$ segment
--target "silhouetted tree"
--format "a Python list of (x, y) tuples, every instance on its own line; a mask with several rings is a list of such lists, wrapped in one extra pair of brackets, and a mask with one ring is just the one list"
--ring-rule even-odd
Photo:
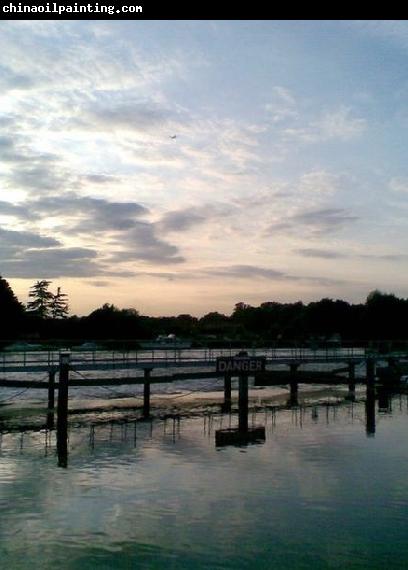
[(52, 281), (42, 280), (37, 282), (30, 288), (29, 297), (33, 300), (28, 302), (27, 307), (30, 311), (32, 311), (41, 318), (43, 319), (51, 315), (51, 307), (54, 296), (48, 289)]
[(57, 289), (57, 293), (53, 295), (51, 299), (50, 298), (49, 308), (52, 318), (56, 319), (61, 318), (65, 318), (68, 316), (69, 308), (67, 300), (68, 297), (67, 294), (61, 292), (61, 288), (59, 286)]
[(199, 319), (198, 327), (199, 331), (203, 334), (220, 335), (231, 334), (233, 331), (233, 327), (234, 325), (231, 321), (230, 317), (215, 311), (208, 313)]
[(368, 294), (365, 309), (365, 318), (364, 322), (366, 330), (369, 334), (369, 338), (378, 339), (393, 339), (406, 337), (408, 310), (408, 301), (397, 297), (394, 294), (384, 293), (378, 290), (374, 290)]
[(0, 322), (2, 325), (0, 329), (0, 336), (3, 338), (11, 338), (21, 329), (24, 313), (24, 307), (18, 300), (14, 294), (8, 282), (0, 276)]
[(310, 302), (306, 308), (305, 315), (305, 326), (309, 333), (319, 335), (328, 336), (338, 332), (343, 338), (348, 331), (351, 313), (350, 304), (344, 301), (325, 298), (317, 302)]
[(93, 338), (126, 339), (136, 339), (140, 337), (143, 327), (142, 320), (137, 310), (132, 308), (120, 309), (113, 304), (105, 303), (103, 306), (95, 310), (89, 315), (82, 319), (83, 330)]

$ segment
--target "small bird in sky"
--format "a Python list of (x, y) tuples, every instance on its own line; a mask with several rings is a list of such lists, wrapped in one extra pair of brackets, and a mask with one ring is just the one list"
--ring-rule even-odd
[(177, 138), (177, 135), (170, 135), (169, 138), (173, 139), (173, 140)]

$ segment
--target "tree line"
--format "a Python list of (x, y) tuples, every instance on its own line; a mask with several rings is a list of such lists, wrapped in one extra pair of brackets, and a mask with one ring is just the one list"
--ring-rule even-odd
[(173, 334), (191, 339), (196, 342), (211, 345), (250, 343), (254, 344), (271, 343), (284, 343), (288, 341), (311, 342), (327, 342), (363, 340), (408, 339), (408, 299), (400, 298), (393, 294), (376, 290), (369, 293), (364, 303), (354, 304), (342, 300), (326, 298), (306, 304), (302, 302), (284, 303), (269, 300), (255, 307), (239, 301), (229, 316), (213, 311), (200, 318), (187, 314), (172, 316), (154, 317), (142, 315), (134, 308), (119, 308), (112, 304), (107, 303), (85, 316), (69, 315), (68, 298), (59, 286), (53, 293), (50, 289), (52, 282), (47, 280), (38, 281), (30, 288), (27, 306), (19, 302), (7, 281), (0, 276), (0, 339), (66, 339), (79, 340), (150, 339), (162, 334)]

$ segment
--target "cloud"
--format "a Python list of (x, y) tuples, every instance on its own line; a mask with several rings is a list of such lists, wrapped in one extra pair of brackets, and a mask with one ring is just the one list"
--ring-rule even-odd
[(44, 216), (51, 216), (71, 219), (68, 229), (64, 230), (71, 235), (92, 235), (96, 237), (100, 234), (101, 238), (109, 239), (109, 245), (105, 247), (111, 261), (116, 263), (123, 262), (139, 261), (157, 263), (179, 263), (185, 260), (179, 253), (178, 248), (157, 235), (158, 228), (154, 223), (147, 221), (142, 221), (138, 218), (149, 213), (147, 208), (136, 202), (113, 202), (103, 199), (79, 196), (74, 193), (68, 193), (61, 197), (47, 197), (30, 203), (30, 209), (35, 212)]
[(57, 223), (53, 231), (65, 239), (76, 237), (83, 241), (96, 243), (100, 253), (98, 257), (95, 250), (84, 247), (49, 248), (62, 245), (57, 239), (40, 236), (36, 232), (0, 230), (0, 238), (3, 246), (0, 252), (0, 261), (8, 261), (6, 269), (13, 274), (32, 276), (36, 271), (42, 274), (79, 276), (93, 276), (106, 274), (131, 275), (135, 272), (128, 269), (122, 271), (120, 267), (112, 271), (111, 267), (123, 263), (177, 264), (184, 262), (184, 257), (180, 255), (178, 247), (168, 242), (159, 235), (159, 227), (154, 223), (147, 221), (141, 221), (140, 217), (147, 215), (150, 210), (136, 202), (112, 202), (106, 199), (81, 196), (73, 192), (68, 192), (60, 196), (47, 196), (29, 200), (22, 206), (0, 201), (0, 214), (15, 216), (25, 222), (30, 222), (34, 226), (45, 222), (49, 228), (54, 219)]
[(33, 139), (28, 135), (23, 135), (19, 133), (20, 128), (13, 118), (10, 122), (3, 125), (3, 132), (0, 136), (0, 163), (7, 166), (7, 170), (0, 175), (3, 181), (3, 185), (14, 191), (15, 189), (45, 193), (59, 190), (67, 186), (71, 178), (59, 162), (58, 157), (53, 153), (35, 151), (32, 147)]
[(365, 259), (385, 261), (404, 261), (408, 259), (408, 254), (360, 254), (359, 257)]
[(274, 123), (278, 123), (290, 119), (297, 119), (299, 114), (296, 100), (292, 93), (288, 89), (281, 86), (275, 86), (272, 91), (270, 102), (264, 106)]
[[(3, 59), (3, 82), (8, 89), (29, 88), (34, 92), (47, 89), (54, 91), (69, 89), (75, 91), (144, 89), (157, 87), (163, 78), (182, 75), (188, 56), (180, 53), (161, 53), (159, 57), (136, 48), (133, 42), (126, 42), (120, 33), (120, 23), (112, 29), (101, 35), (92, 30), (92, 24), (86, 24), (74, 28), (70, 22), (47, 22), (47, 26), (37, 27), (29, 26), (24, 22), (8, 22), (2, 29), (1, 51), (8, 56)], [(9, 62), (13, 63), (12, 70)]]
[(0, 135), (0, 151), (1, 161), (8, 163), (18, 163), (27, 161), (29, 159), (24, 151), (18, 148), (16, 144), (16, 137), (9, 135)]
[[(192, 206), (171, 211), (165, 213), (156, 225), (161, 233), (174, 232), (183, 232), (202, 224), (220, 218), (225, 218), (230, 215), (233, 211), (237, 212), (239, 208), (239, 202), (237, 205), (217, 202), (211, 204), (205, 204), (198, 206)], [(242, 205), (246, 206), (247, 204)]]
[(120, 239), (117, 243), (122, 246), (120, 250), (112, 254), (110, 259), (114, 262), (124, 262), (136, 260), (158, 264), (168, 264), (181, 263), (186, 260), (179, 253), (179, 249), (156, 235), (156, 229), (155, 225), (148, 222), (137, 222), (131, 229), (121, 234)]
[(193, 208), (187, 208), (167, 213), (163, 216), (158, 225), (161, 231), (166, 232), (180, 232), (185, 231), (193, 227), (206, 221), (206, 216)]
[(4, 201), (0, 201), (0, 216), (11, 216), (19, 218), (29, 218), (30, 216), (29, 208), (25, 206), (20, 204), (16, 205), (12, 203)]
[(135, 131), (143, 133), (155, 132), (164, 128), (169, 129), (175, 123), (179, 123), (183, 117), (173, 109), (168, 108), (153, 101), (142, 101), (129, 97), (129, 94), (125, 93), (121, 95), (122, 100), (116, 101), (110, 97), (106, 102), (103, 97), (79, 113), (79, 118), (75, 120), (76, 124), (83, 127), (99, 130), (116, 130)]
[(313, 248), (302, 248), (293, 250), (297, 254), (305, 257), (309, 257), (325, 259), (343, 259), (348, 258), (367, 259), (375, 261), (403, 261), (408, 259), (408, 254), (404, 254), (392, 253), (388, 254), (352, 253), (348, 253), (340, 251), (328, 250)]
[(8, 66), (0, 64), (0, 89), (4, 92), (14, 90), (22, 90), (31, 88), (34, 84), (33, 78), (26, 74), (22, 73), (15, 72)]
[(394, 192), (399, 193), (405, 194), (403, 193), (408, 193), (408, 178), (402, 177), (394, 177), (390, 180), (389, 184), (389, 188)]
[(0, 242), (3, 247), (5, 246), (3, 245), (27, 248), (36, 248), (34, 247), (50, 248), (57, 245), (60, 245), (60, 242), (54, 238), (44, 237), (38, 234), (32, 232), (0, 229)]
[(357, 21), (349, 22), (348, 24), (351, 28), (364, 33), (369, 34), (375, 37), (378, 37), (382, 40), (387, 40), (391, 42), (396, 46), (404, 50), (408, 49), (408, 24), (406, 20), (366, 20), (364, 21)]
[(39, 215), (50, 217), (70, 218), (73, 220), (68, 231), (72, 234), (79, 233), (104, 232), (111, 231), (124, 231), (135, 226), (137, 218), (148, 213), (148, 209), (137, 202), (113, 202), (105, 199), (79, 195), (73, 192), (66, 192), (62, 196), (46, 197), (29, 201), (28, 205), (31, 211)]
[(230, 266), (217, 267), (205, 270), (203, 272), (210, 275), (217, 276), (248, 278), (255, 278), (276, 279), (280, 280), (283, 279), (287, 279), (287, 275), (280, 271), (274, 269), (254, 266), (250, 265), (234, 265)]
[(32, 164), (27, 164), (21, 167), (17, 167), (6, 177), (6, 183), (15, 188), (44, 193), (55, 192), (67, 185), (67, 180), (63, 173), (57, 169), (54, 165), (42, 164), (44, 157), (41, 160), (35, 159)]
[(327, 259), (335, 259), (344, 258), (348, 256), (342, 252), (330, 250), (325, 250), (314, 248), (301, 248), (293, 251), (295, 253), (305, 257), (309, 257)]
[(329, 208), (325, 207), (312, 210), (296, 213), (290, 216), (283, 222), (276, 222), (270, 225), (266, 230), (266, 234), (272, 234), (276, 232), (287, 231), (295, 234), (306, 230), (311, 234), (317, 237), (335, 232), (360, 219), (356, 216), (351, 214), (348, 210), (341, 208)]
[(100, 280), (96, 280), (94, 281), (88, 281), (88, 284), (95, 287), (100, 288), (109, 287), (113, 284), (109, 281)]
[(122, 178), (118, 176), (102, 174), (90, 174), (79, 177), (80, 182), (86, 184), (88, 183), (98, 185), (109, 185), (113, 183), (117, 183), (122, 181)]
[(217, 267), (202, 270), (204, 274), (214, 276), (220, 277), (250, 279), (248, 280), (259, 279), (263, 279), (275, 281), (303, 281), (315, 283), (322, 285), (337, 285), (345, 282), (341, 280), (318, 276), (307, 276), (287, 274), (287, 273), (271, 268), (266, 268), (261, 266), (245, 265), (232, 265), (230, 266)]
[(329, 111), (325, 111), (318, 117), (314, 120), (310, 121), (305, 125), (289, 127), (283, 130), (283, 133), (287, 138), (296, 140), (303, 143), (316, 143), (336, 139), (344, 141), (350, 140), (359, 136), (365, 131), (367, 124), (364, 118), (354, 116), (351, 108), (343, 105), (336, 109)]
[(298, 275), (291, 274), (271, 268), (261, 266), (236, 264), (236, 265), (217, 266), (213, 267), (193, 268), (187, 271), (168, 272), (160, 271), (137, 271), (136, 275), (142, 277), (149, 277), (161, 279), (168, 281), (189, 282), (187, 281), (202, 282), (209, 279), (215, 281), (218, 285), (221, 279), (241, 280), (250, 282), (259, 281), (257, 280), (283, 283), (304, 282), (324, 286), (334, 286), (344, 284), (344, 280), (322, 276)]
[(97, 252), (91, 249), (78, 247), (66, 248), (59, 247), (47, 249), (23, 248), (14, 251), (14, 255), (12, 259), (5, 259), (3, 254), (0, 249), (0, 268), (3, 273), (11, 278), (31, 278), (35, 279), (44, 278), (67, 277), (92, 277), (100, 275), (126, 277), (134, 276), (134, 273), (129, 271), (117, 271), (97, 261)]
[(296, 192), (298, 197), (306, 196), (309, 200), (313, 196), (317, 196), (324, 197), (333, 195), (339, 190), (340, 184), (340, 177), (329, 173), (323, 170), (315, 170), (317, 171), (308, 172), (301, 176), (296, 187)]

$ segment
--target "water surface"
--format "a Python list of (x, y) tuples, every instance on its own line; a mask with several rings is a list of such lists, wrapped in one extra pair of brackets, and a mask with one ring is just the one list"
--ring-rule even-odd
[(375, 433), (367, 433), (365, 402), (346, 402), (338, 406), (321, 404), (292, 410), (264, 408), (250, 414), (250, 423), (266, 427), (266, 442), (245, 446), (215, 447), (215, 430), (237, 425), (237, 416), (214, 413), (188, 417), (135, 421), (137, 416), (100, 414), (70, 418), (68, 468), (57, 467), (55, 432), (46, 430), (5, 433), (1, 436), (0, 473), (0, 559), (4, 568), (119, 569), (139, 568), (290, 569), (315, 568), (406, 568), (408, 552), (406, 533), (408, 518), (408, 429), (407, 396), (395, 396), (380, 413), (377, 402)]

